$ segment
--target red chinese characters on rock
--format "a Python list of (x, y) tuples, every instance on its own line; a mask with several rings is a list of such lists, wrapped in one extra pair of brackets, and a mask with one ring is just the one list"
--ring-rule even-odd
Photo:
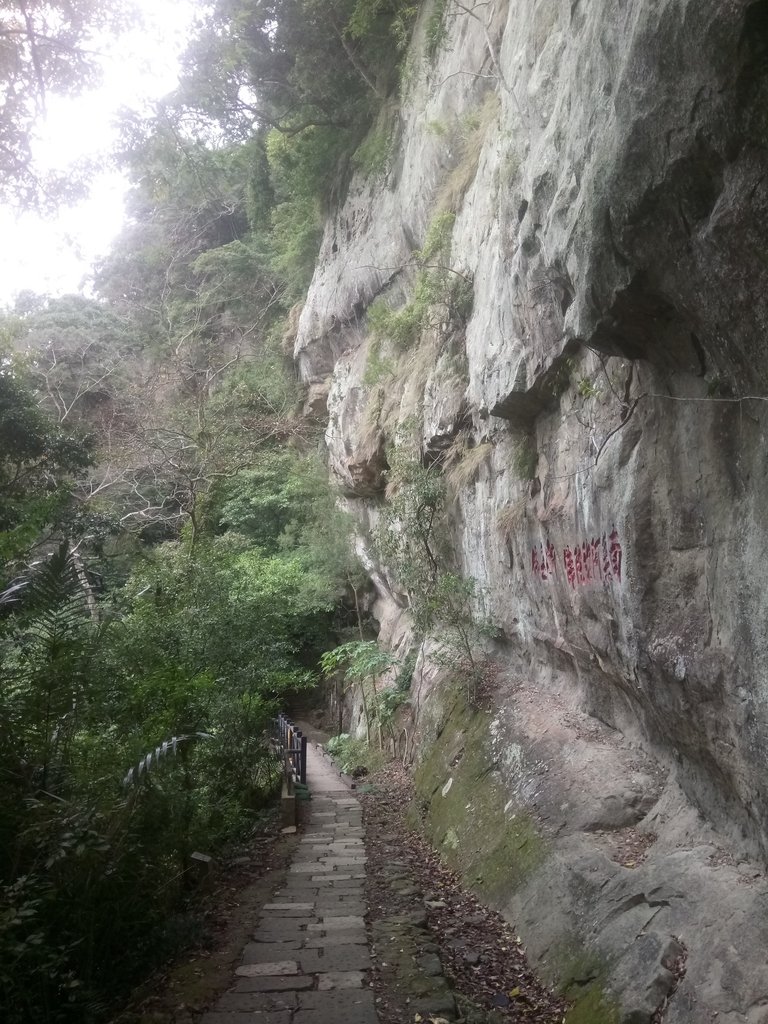
[(568, 581), (572, 587), (575, 586), (576, 578), (576, 574), (574, 557), (570, 547), (568, 545), (563, 552), (563, 558), (566, 574)]
[(614, 526), (609, 538), (610, 543), (609, 548), (610, 557), (613, 574), (616, 579), (621, 583), (622, 559), (622, 549), (618, 534)]
[[(609, 534), (604, 533), (598, 537), (592, 537), (574, 545), (567, 545), (562, 552), (562, 566), (568, 583), (573, 588), (599, 583), (606, 585), (614, 581), (621, 584), (622, 576), (623, 552), (618, 532), (615, 525)], [(531, 560), (531, 568), (533, 575), (545, 582), (556, 578), (559, 566), (554, 546), (550, 542), (532, 547)]]
[(533, 574), (540, 577), (544, 581), (554, 577), (557, 569), (556, 551), (554, 547), (551, 543), (547, 543), (546, 548), (543, 544), (536, 547), (532, 548), (531, 566)]

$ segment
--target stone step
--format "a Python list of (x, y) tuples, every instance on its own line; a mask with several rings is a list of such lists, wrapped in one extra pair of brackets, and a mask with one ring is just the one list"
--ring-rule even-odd
[(332, 764), (310, 743), (307, 755), (308, 784), (313, 798), (305, 807), (306, 831), (301, 836), (286, 879), (262, 909), (251, 941), (244, 948), (231, 988), (202, 1019), (202, 1024), (339, 1024), (377, 1024), (373, 993), (370, 987), (371, 960), (365, 922), (364, 880), (366, 862), (361, 810), (357, 799), (341, 782)]

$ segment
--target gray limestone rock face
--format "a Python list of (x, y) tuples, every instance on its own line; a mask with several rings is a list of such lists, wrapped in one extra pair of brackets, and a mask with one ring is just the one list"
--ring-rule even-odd
[[(360, 525), (358, 550), (375, 586), (382, 641), (402, 652), (408, 647), (408, 601), (391, 566), (381, 565), (369, 540), (387, 496), (388, 452), (400, 424), (416, 424), (425, 461), (439, 460), (459, 438), (484, 456), (454, 494), (450, 539), (457, 565), (476, 581), (477, 613), (496, 628), (492, 654), (509, 684), (494, 709), (493, 758), (511, 801), (539, 822), (550, 856), (505, 905), (538, 959), (565, 937), (585, 944), (608, 962), (606, 986), (620, 999), (626, 1021), (646, 1021), (663, 1003), (668, 1023), (755, 1022), (768, 996), (763, 959), (767, 925), (759, 862), (768, 854), (768, 590), (763, 574), (768, 552), (768, 287), (768, 0), (500, 0), (470, 15), (448, 5), (444, 44), (431, 62), (424, 55), (425, 11), (417, 27), (389, 166), (375, 181), (356, 176), (328, 221), (317, 270), (297, 325), (294, 352), (314, 414), (321, 415), (329, 376), (327, 442), (330, 470)], [(443, 302), (406, 352), (370, 335), (366, 318), (374, 300), (399, 309), (412, 298), (428, 227), (449, 210), (450, 252), (439, 257), (472, 291), (460, 318)], [(441, 670), (429, 661), (429, 642), (422, 652), (408, 731), (428, 737), (440, 702)], [(629, 870), (606, 855), (606, 836), (637, 827), (656, 837), (646, 862)], [(669, 970), (677, 942), (688, 950), (684, 977)]]

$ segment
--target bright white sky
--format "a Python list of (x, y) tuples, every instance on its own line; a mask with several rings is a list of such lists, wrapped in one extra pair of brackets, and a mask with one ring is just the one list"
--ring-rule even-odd
[[(42, 165), (60, 169), (80, 158), (108, 155), (116, 138), (114, 123), (116, 113), (123, 106), (141, 110), (150, 102), (170, 92), (177, 83), (177, 63), (195, 14), (203, 5), (197, 0), (133, 0), (142, 14), (143, 25), (125, 34), (105, 48), (103, 81), (98, 91), (68, 100), (49, 97), (47, 123), (39, 128), (38, 156)], [(63, 209), (55, 221), (46, 221), (32, 214), (17, 215), (0, 205), (0, 306), (9, 305), (20, 290), (29, 289), (39, 293), (60, 294), (85, 288), (92, 262), (109, 249), (110, 243), (122, 226), (125, 183), (117, 173), (101, 174), (93, 183), (90, 197), (73, 208)]]

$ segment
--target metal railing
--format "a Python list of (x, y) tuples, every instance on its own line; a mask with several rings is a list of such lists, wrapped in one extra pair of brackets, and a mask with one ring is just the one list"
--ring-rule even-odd
[(271, 740), (276, 753), (281, 760), (286, 777), (299, 784), (306, 785), (307, 741), (307, 737), (290, 720), (287, 716), (281, 713), (273, 720)]

